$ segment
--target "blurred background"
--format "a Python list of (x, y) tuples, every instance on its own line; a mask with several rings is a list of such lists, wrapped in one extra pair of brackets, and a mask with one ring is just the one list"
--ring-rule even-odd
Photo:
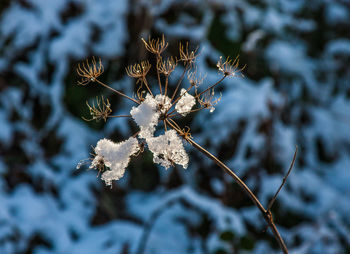
[[(189, 125), (195, 140), (221, 159), (244, 179), (265, 207), (278, 187), (291, 161), (296, 144), (299, 148), (296, 165), (272, 210), (277, 225), (291, 253), (350, 253), (350, 1), (346, 0), (131, 0), (1, 0), (0, 5), (0, 253), (9, 254), (147, 253), (151, 254), (204, 253), (212, 254), (239, 253), (280, 253), (277, 243), (269, 231), (265, 232), (266, 225), (258, 210), (233, 180), (214, 164), (187, 145), (186, 150), (191, 154), (188, 170), (176, 167), (166, 170), (152, 163), (152, 153), (146, 151), (131, 162), (123, 179), (115, 183), (111, 190), (97, 177), (97, 171), (75, 168), (79, 161), (90, 157), (91, 148), (100, 138), (107, 137), (117, 142), (125, 139), (137, 131), (137, 126), (129, 119), (114, 119), (104, 122), (86, 122), (81, 117), (90, 117), (85, 103), (103, 95), (110, 100), (114, 114), (128, 114), (131, 104), (98, 85), (78, 86), (75, 69), (80, 61), (92, 56), (101, 57), (106, 70), (101, 80), (131, 96), (134, 92), (135, 81), (125, 75), (125, 67), (140, 60), (153, 59), (145, 50), (140, 39), (164, 35), (169, 43), (167, 54), (178, 56), (178, 43), (188, 41), (191, 49), (198, 48), (198, 72), (206, 76), (203, 86), (215, 83), (220, 77), (215, 65), (220, 57), (240, 55), (240, 63), (245, 66), (244, 77), (226, 79), (217, 92), (222, 92), (222, 99), (212, 114), (202, 111), (186, 118), (180, 125)], [(169, 81), (174, 84), (182, 71), (180, 66)]]

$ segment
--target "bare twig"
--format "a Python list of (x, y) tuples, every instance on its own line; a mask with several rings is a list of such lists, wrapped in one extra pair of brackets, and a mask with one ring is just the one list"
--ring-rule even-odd
[[(216, 157), (197, 143), (191, 138), (187, 137), (186, 139), (190, 144), (217, 164), (221, 168), (227, 173), (232, 176), (235, 181), (245, 192), (248, 196), (261, 212), (265, 220), (268, 224), (273, 233), (274, 237), (278, 242), (280, 247), (284, 254), (288, 254), (289, 253), (284, 241), (279, 232), (273, 220), (273, 217), (270, 211), (265, 209), (258, 199), (250, 189), (235, 173)], [(175, 129), (179, 134), (181, 136), (183, 136), (183, 132), (179, 128), (175, 126), (169, 121), (167, 121), (168, 125)]]
[(298, 148), (296, 145), (295, 151), (292, 162), (291, 163), (289, 169), (286, 174), (280, 186), (273, 197), (269, 203), (267, 210), (270, 211), (279, 193), (286, 182), (289, 175), (294, 166), (298, 150)]
[(117, 90), (112, 88), (113, 87), (111, 87), (96, 79), (95, 82), (96, 82), (101, 85), (118, 94), (138, 104), (139, 104), (141, 103), (136, 100), (132, 98)]
[(214, 88), (224, 80), (227, 76), (224, 76), (214, 84), (210, 86), (206, 89), (195, 96), (197, 98), (199, 97), (206, 92), (212, 89), (213, 88)]
[(133, 117), (130, 115), (111, 115), (107, 117), (112, 118), (116, 118), (129, 117)]
[(188, 64), (186, 64), (183, 72), (181, 76), (178, 81), (177, 86), (176, 84), (176, 89), (175, 89), (171, 98), (171, 101), (173, 101), (179, 88), (182, 81), (185, 75), (187, 70), (189, 69), (190, 65)]

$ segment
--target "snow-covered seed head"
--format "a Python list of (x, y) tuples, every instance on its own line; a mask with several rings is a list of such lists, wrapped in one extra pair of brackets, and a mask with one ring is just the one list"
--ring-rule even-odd
[(182, 88), (180, 93), (181, 95), (181, 97), (177, 103), (175, 107), (176, 111), (182, 115), (182, 116), (186, 116), (191, 110), (196, 103), (195, 97), (189, 94), (186, 90), (187, 89)]
[(91, 164), (89, 168), (95, 168), (100, 170), (100, 166), (103, 165), (107, 167), (102, 174), (101, 178), (106, 182), (106, 185), (111, 185), (112, 180), (118, 180), (124, 175), (126, 167), (128, 166), (131, 156), (139, 152), (139, 144), (136, 138), (131, 137), (127, 140), (119, 143), (115, 143), (110, 140), (106, 139), (102, 139), (98, 141), (94, 151), (96, 155)]
[[(197, 93), (199, 86), (203, 81), (204, 77), (198, 77), (195, 65), (197, 55), (196, 50), (190, 51), (188, 43), (179, 45), (179, 58), (170, 57), (164, 60), (161, 55), (168, 46), (163, 37), (157, 40), (149, 38), (147, 42), (142, 39), (145, 48), (156, 56), (156, 67), (157, 77), (148, 83), (148, 75), (152, 66), (148, 60), (126, 67), (126, 74), (137, 79), (138, 86), (135, 99), (130, 97), (96, 79), (103, 73), (103, 67), (100, 58), (98, 62), (93, 58), (91, 64), (87, 61), (78, 66), (77, 72), (83, 78), (78, 84), (85, 85), (93, 81), (109, 89), (117, 94), (137, 104), (132, 107), (129, 115), (111, 116), (111, 106), (109, 101), (102, 98), (91, 105), (87, 103), (92, 119), (87, 120), (106, 120), (111, 117), (131, 117), (139, 128), (138, 132), (125, 141), (117, 143), (107, 139), (100, 139), (96, 145), (90, 167), (98, 170), (107, 185), (111, 185), (113, 180), (118, 180), (123, 176), (132, 156), (137, 156), (147, 147), (152, 153), (154, 162), (166, 168), (177, 165), (187, 169), (189, 158), (184, 148), (183, 140), (191, 144), (192, 140), (190, 128), (181, 128), (176, 121), (178, 117), (184, 117), (191, 113), (204, 109), (210, 109), (210, 113), (214, 111), (214, 107), (222, 97), (214, 98), (214, 88), (228, 76), (234, 76), (243, 69), (238, 69), (238, 57), (233, 60), (227, 59), (223, 62), (221, 57), (216, 67), (225, 75), (220, 80)], [(179, 79), (174, 81), (170, 76), (177, 66), (178, 61), (182, 61), (184, 65)], [(156, 82), (152, 81), (157, 80), (157, 92), (149, 85)], [(181, 86), (187, 83), (183, 80), (187, 77), (189, 85)], [(164, 127), (163, 131), (158, 127)]]

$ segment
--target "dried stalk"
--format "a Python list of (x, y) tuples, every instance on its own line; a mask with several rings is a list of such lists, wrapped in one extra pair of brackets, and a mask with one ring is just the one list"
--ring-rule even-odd
[[(229, 168), (221, 161), (215, 156), (201, 146), (197, 143), (191, 138), (187, 136), (186, 140), (194, 147), (210, 159), (232, 177), (235, 181), (246, 193), (255, 205), (259, 209), (268, 225), (272, 231), (275, 238), (279, 244), (280, 247), (284, 254), (288, 254), (289, 253), (284, 241), (279, 232), (273, 220), (273, 217), (270, 211), (265, 209), (258, 199), (246, 184)], [(183, 132), (179, 128), (175, 126), (169, 121), (166, 122), (178, 132), (180, 136), (183, 136)]]
[(290, 165), (289, 169), (286, 174), (280, 186), (276, 192), (274, 196), (269, 203), (268, 208), (267, 210), (270, 211), (279, 193), (286, 182), (289, 175), (294, 166), (298, 150), (298, 149), (297, 145), (294, 154), (293, 159)]
[(235, 181), (246, 193), (253, 202), (258, 208), (262, 214), (265, 220), (268, 224), (273, 233), (273, 234), (275, 238), (278, 242), (280, 247), (283, 252), (283, 253), (287, 254), (289, 253), (287, 248), (282, 237), (281, 236), (273, 220), (273, 217), (270, 211), (265, 209), (258, 199), (249, 188), (235, 173), (216, 157), (209, 152), (198, 144), (192, 139), (188, 137), (188, 142), (194, 147), (213, 161), (221, 168), (227, 173), (232, 176), (232, 177)]
[(140, 102), (134, 99), (119, 91), (114, 89), (111, 87), (96, 79), (95, 82), (96, 82), (101, 85), (110, 90), (125, 98), (130, 100), (138, 104), (140, 104)]

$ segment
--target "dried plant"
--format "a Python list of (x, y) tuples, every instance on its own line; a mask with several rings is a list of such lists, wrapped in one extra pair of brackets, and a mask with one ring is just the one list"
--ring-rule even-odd
[[(147, 81), (147, 77), (152, 65), (147, 61), (127, 67), (126, 71), (129, 76), (137, 79), (136, 98), (132, 98), (119, 91), (112, 88), (97, 79), (103, 73), (103, 67), (100, 59), (97, 63), (93, 58), (91, 66), (87, 60), (85, 64), (79, 65), (77, 72), (83, 79), (78, 84), (86, 85), (91, 82), (99, 84), (132, 101), (136, 104), (130, 111), (130, 115), (116, 116), (110, 116), (111, 111), (109, 101), (97, 100), (97, 107), (88, 105), (93, 120), (106, 120), (110, 117), (131, 117), (141, 129), (128, 139), (117, 144), (107, 139), (99, 140), (94, 150), (94, 157), (89, 168), (95, 168), (102, 173), (101, 177), (110, 187), (113, 180), (118, 180), (123, 176), (131, 156), (138, 156), (146, 146), (153, 154), (153, 162), (167, 168), (177, 165), (187, 168), (189, 158), (183, 146), (183, 141), (187, 142), (214, 162), (235, 180), (234, 181), (241, 187), (260, 211), (284, 253), (288, 253), (287, 248), (275, 225), (271, 211), (272, 206), (291, 171), (295, 161), (296, 151), (291, 166), (280, 187), (266, 209), (251, 190), (235, 173), (216, 157), (197, 143), (192, 137), (189, 127), (181, 128), (176, 121), (178, 117), (184, 117), (191, 113), (205, 109), (210, 109), (210, 113), (214, 111), (214, 106), (221, 101), (221, 97), (214, 97), (215, 89), (225, 78), (237, 76), (244, 69), (239, 67), (239, 60), (237, 56), (233, 61), (228, 58), (224, 61), (220, 58), (217, 64), (217, 68), (223, 75), (218, 81), (199, 92), (199, 86), (203, 81), (203, 77), (197, 77), (197, 72), (194, 65), (197, 56), (195, 51), (188, 51), (188, 42), (185, 48), (183, 44), (179, 45), (179, 57), (177, 61), (182, 61), (184, 65), (183, 72), (173, 89), (172, 97), (168, 96), (168, 78), (177, 66), (172, 56), (163, 62), (161, 55), (168, 46), (163, 37), (157, 40), (149, 38), (148, 42), (142, 39), (146, 49), (157, 56), (157, 63), (155, 67), (157, 71), (159, 92), (158, 94), (153, 93)], [(180, 88), (186, 73), (190, 85), (186, 88)], [(164, 130), (163, 134), (155, 136), (155, 131), (158, 126), (163, 126)], [(161, 83), (161, 75), (165, 76), (165, 82)], [(194, 95), (190, 94), (194, 88)], [(106, 168), (101, 168), (102, 163)]]
[(201, 97), (198, 98), (198, 101), (201, 106), (206, 109), (210, 109), (211, 114), (215, 109), (216, 104), (221, 100), (222, 96), (220, 93), (220, 97), (215, 98), (214, 96), (215, 94), (214, 90), (208, 90), (208, 91), (204, 93)]
[(79, 64), (77, 69), (76, 70), (78, 75), (81, 76), (81, 80), (77, 82), (80, 85), (87, 85), (88, 83), (96, 81), (96, 80), (104, 71), (104, 70), (100, 57), (97, 63), (95, 57), (93, 57), (90, 64), (88, 60)]
[(224, 76), (233, 77), (239, 73), (240, 75), (241, 73), (241, 72), (245, 67), (239, 68), (239, 56), (238, 56), (234, 59), (230, 59), (228, 56), (224, 62), (223, 63), (221, 55), (217, 64), (217, 69), (218, 67), (219, 72), (221, 72)]
[(180, 43), (179, 46), (179, 55), (180, 53), (179, 61), (180, 61), (184, 62), (186, 66), (188, 65), (190, 66), (194, 64), (197, 57), (197, 49), (189, 52), (188, 46), (188, 42), (187, 41), (186, 46), (185, 48), (184, 45)]
[(165, 61), (161, 61), (157, 63), (157, 68), (161, 74), (162, 74), (167, 77), (168, 76), (174, 71), (177, 64), (172, 56)]
[(110, 107), (111, 107), (111, 105), (108, 99), (106, 100), (105, 101), (102, 95), (101, 98), (101, 99), (96, 98), (96, 107), (94, 101), (91, 107), (87, 101), (86, 104), (88, 106), (90, 114), (92, 118), (90, 119), (82, 118), (86, 121), (90, 121), (94, 120), (98, 121), (102, 119), (106, 122), (107, 119), (112, 111)]
[(161, 39), (151, 39), (151, 37), (150, 36), (147, 43), (143, 38), (141, 39), (144, 44), (145, 48), (150, 52), (154, 54), (158, 55), (162, 54), (164, 50), (168, 47), (168, 43), (165, 40), (164, 36), (163, 34)]

